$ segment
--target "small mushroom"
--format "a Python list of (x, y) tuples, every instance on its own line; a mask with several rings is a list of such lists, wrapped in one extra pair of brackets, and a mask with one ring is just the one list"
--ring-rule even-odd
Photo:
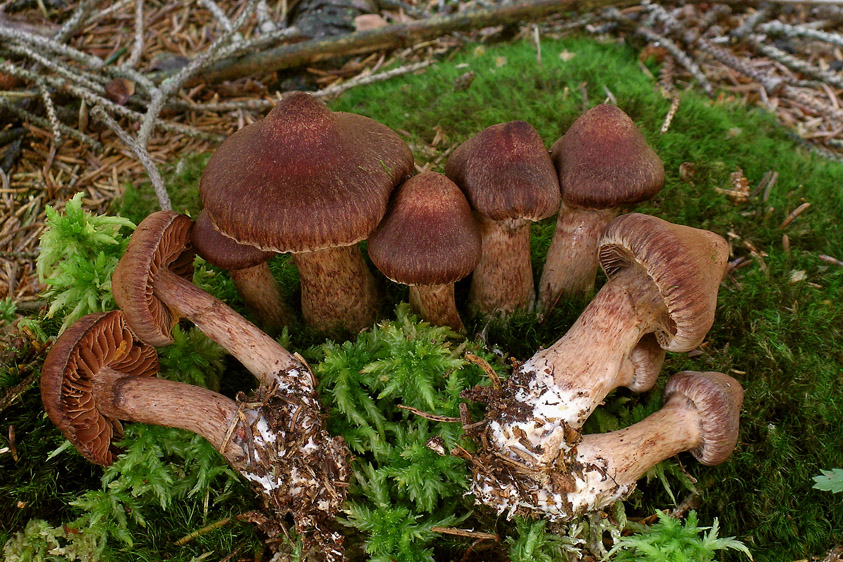
[(112, 277), (112, 289), (116, 303), (124, 311), (127, 323), (143, 342), (156, 346), (169, 345), (172, 341), (171, 330), (181, 317), (186, 318), (235, 357), (264, 384), (269, 384), (279, 372), (301, 368), (300, 363), (283, 347), (224, 303), (189, 282), (194, 254), (190, 242), (191, 221), (188, 216), (169, 211), (159, 211), (148, 216), (138, 225)]
[(488, 127), (458, 147), (451, 155), (446, 166), (446, 175), (463, 190), (479, 218), (482, 238), (481, 258), (474, 271), (469, 294), (469, 308), (475, 313), (490, 315), (498, 312), (506, 315), (518, 309), (530, 309), (536, 301), (530, 252), (530, 223), (550, 216), (559, 209), (560, 193), (555, 170), (543, 142), (533, 127), (524, 121), (514, 121)]
[[(718, 287), (725, 270), (729, 249), (723, 238), (711, 232), (674, 224), (647, 215), (629, 214), (617, 218), (608, 225), (600, 244), (600, 261), (609, 279), (567, 333), (551, 347), (540, 351), (520, 366), (506, 384), (502, 401), (488, 413), (488, 442), (497, 450), (516, 456), (519, 452), (533, 456), (535, 466), (557, 462), (561, 451), (569, 449), (572, 436), (611, 390), (620, 386), (643, 390), (650, 388), (655, 381), (662, 358), (643, 337), (652, 334), (662, 349), (675, 352), (689, 351), (701, 343), (713, 323)], [(520, 412), (516, 417), (505, 412)]]
[(618, 214), (621, 207), (649, 199), (661, 189), (664, 183), (664, 167), (656, 153), (649, 147), (640, 131), (626, 114), (615, 105), (597, 105), (577, 119), (562, 138), (552, 145), (551, 155), (558, 171), (563, 200), (539, 285), (539, 312), (544, 318), (549, 315), (560, 296), (586, 295), (592, 291), (598, 267), (597, 245), (605, 226)]
[(575, 512), (601, 508), (618, 499), (625, 497), (634, 490), (636, 481), (655, 465), (681, 452), (688, 451), (702, 464), (712, 466), (720, 464), (730, 456), (737, 442), (739, 431), (739, 417), (743, 396), (742, 386), (734, 378), (718, 372), (697, 372), (685, 371), (672, 376), (666, 385), (662, 409), (630, 427), (608, 433), (585, 435), (577, 447), (577, 461), (586, 468), (577, 483), (577, 492), (567, 497), (573, 504)]
[(215, 266), (227, 270), (246, 305), (255, 316), (259, 325), (269, 332), (276, 332), (292, 322), (293, 314), (284, 303), (280, 289), (268, 266), (268, 261), (276, 254), (241, 244), (225, 236), (214, 228), (207, 213), (202, 211), (197, 218), (191, 232), (192, 243), (197, 253), (208, 262)]
[(374, 323), (378, 308), (377, 286), (364, 261), (357, 243), (367, 238), (384, 216), (391, 191), (413, 173), (413, 158), (409, 149), (398, 135), (385, 126), (360, 115), (331, 111), (318, 99), (302, 92), (295, 92), (283, 98), (265, 118), (238, 131), (221, 144), (203, 172), (200, 189), (203, 204), (217, 230), (238, 242), (273, 252), (290, 252), (300, 273), (303, 317), (309, 325), (326, 332), (358, 331)]
[(209, 390), (192, 385), (155, 378), (159, 368), (155, 349), (139, 341), (129, 329), (120, 311), (87, 315), (75, 323), (58, 338), (45, 359), (41, 380), (42, 402), (50, 418), (72, 444), (91, 462), (102, 465), (111, 465), (118, 451), (113, 443), (123, 435), (119, 420), (132, 421), (185, 429), (201, 435), (219, 450), (233, 466), (243, 468), (246, 457), (246, 450), (238, 432), (226, 441), (227, 430), (238, 425), (238, 408), (233, 400)]
[(410, 286), (410, 303), (424, 319), (434, 324), (449, 326), (457, 331), (465, 330), (454, 301), (454, 283), (472, 272), (480, 256), (480, 231), (472, 216), (471, 209), (465, 197), (458, 187), (444, 175), (428, 172), (413, 177), (396, 189), (392, 197), (386, 216), (368, 242), (369, 255), (376, 267), (393, 281)]
[(598, 510), (629, 495), (634, 489), (637, 481), (654, 465), (683, 451), (689, 451), (703, 464), (716, 465), (725, 461), (734, 449), (738, 438), (740, 408), (743, 400), (743, 391), (738, 381), (722, 373), (686, 371), (676, 374), (668, 381), (664, 396), (665, 404), (662, 409), (630, 427), (609, 433), (584, 435), (573, 451), (573, 459), (556, 474), (548, 473), (546, 478), (526, 476), (519, 486), (506, 483), (496, 489), (491, 488), (482, 473), (476, 473), (473, 489), (479, 500), (501, 511), (518, 508), (542, 512), (552, 520), (567, 520), (577, 515)]

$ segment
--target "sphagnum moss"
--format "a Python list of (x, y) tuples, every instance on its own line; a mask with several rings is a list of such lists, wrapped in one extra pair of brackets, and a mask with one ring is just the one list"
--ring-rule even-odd
[[(471, 48), (422, 74), (353, 90), (332, 104), (332, 109), (360, 113), (407, 133), (420, 164), (493, 124), (520, 118), (533, 124), (549, 147), (585, 109), (579, 86), (584, 83), (591, 106), (604, 100), (606, 86), (636, 123), (666, 166), (666, 184), (660, 195), (637, 210), (675, 222), (712, 230), (731, 239), (733, 259), (744, 257), (750, 264), (730, 273), (721, 287), (715, 325), (697, 354), (669, 354), (663, 371), (668, 374), (686, 369), (723, 371), (738, 377), (746, 391), (739, 446), (728, 463), (709, 469), (679, 458), (694, 478), (703, 497), (698, 516), (706, 525), (718, 517), (722, 536), (735, 536), (746, 543), (758, 560), (786, 561), (820, 555), (843, 540), (843, 505), (835, 495), (811, 488), (819, 471), (843, 466), (843, 332), (843, 313), (838, 303), (843, 287), (843, 269), (818, 260), (819, 253), (843, 258), (843, 167), (810, 156), (795, 147), (771, 116), (727, 100), (718, 103), (688, 91), (668, 133), (657, 134), (669, 105), (638, 67), (636, 51), (622, 45), (574, 39), (542, 42), (543, 64), (537, 67), (534, 48), (526, 43)], [(250, 507), (228, 495), (204, 512), (201, 500), (179, 502), (176, 509), (154, 512), (131, 553), (131, 558), (187, 560), (204, 552), (253, 552), (258, 543), (248, 525), (229, 525), (184, 548), (171, 545), (181, 532)], [(469, 333), (480, 333), (489, 348), (523, 359), (559, 338), (583, 308), (585, 302), (562, 303), (542, 325), (529, 314), (513, 318), (509, 324), (494, 322), (469, 325)], [(14, 464), (8, 454), (1, 457), (3, 505), (17, 498), (37, 498), (38, 509), (21, 509), (30, 517), (53, 517), (51, 510), (73, 492), (55, 493), (56, 478), (31, 480), (33, 465)], [(606, 414), (598, 411), (593, 430), (635, 422), (660, 405), (654, 395), (639, 397), (621, 391), (609, 398)], [(197, 182), (205, 157), (192, 158), (167, 183), (179, 208), (198, 213)], [(760, 193), (738, 205), (713, 188), (730, 188), (730, 174), (740, 168), (753, 187), (768, 169), (778, 171), (778, 181), (765, 202)], [(659, 483), (643, 483), (627, 510), (630, 515), (650, 514), (670, 501)], [(534, 225), (531, 248), (536, 279), (540, 275), (553, 227), (553, 219)], [(227, 299), (235, 297), (225, 274), (209, 268), (202, 284)], [(296, 275), (281, 257), (271, 265), (288, 294), (296, 291)], [(149, 188), (126, 192), (135, 223), (154, 208), (142, 209)], [(2, 425), (16, 424), (21, 428), (35, 421), (15, 407), (2, 413)], [(43, 458), (58, 439), (40, 438), (43, 444), (27, 443), (29, 458)], [(300, 350), (319, 342), (315, 334), (294, 332), (293, 345)], [(807, 200), (812, 206), (783, 230), (778, 226), (793, 209)], [(386, 312), (406, 296), (402, 289), (388, 286)], [(454, 80), (471, 69), (477, 77), (467, 89), (454, 88)], [(5, 532), (22, 530), (27, 517), (12, 517)], [(432, 151), (422, 149), (438, 135), (442, 139)], [(113, 560), (130, 557), (117, 546)], [(782, 247), (782, 234), (789, 235), (790, 251)], [(680, 164), (694, 173), (680, 176)], [(77, 491), (92, 482), (86, 476)], [(467, 290), (457, 285), (458, 299)], [(736, 552), (723, 558), (738, 560)]]

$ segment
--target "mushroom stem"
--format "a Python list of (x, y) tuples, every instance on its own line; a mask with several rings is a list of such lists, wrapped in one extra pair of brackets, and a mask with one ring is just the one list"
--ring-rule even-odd
[(246, 306), (251, 310), (259, 324), (270, 332), (276, 332), (292, 322), (293, 314), (284, 303), (279, 286), (269, 268), (268, 263), (263, 263), (252, 267), (228, 271)]
[(239, 423), (238, 407), (234, 401), (218, 393), (193, 385), (151, 377), (132, 376), (103, 366), (93, 381), (93, 397), (99, 411), (104, 416), (116, 419), (184, 429), (202, 436), (224, 455), (231, 465), (239, 469), (245, 467), (246, 459), (243, 447), (236, 438), (227, 438), (230, 427)]
[(410, 286), (409, 295), (410, 304), (413, 309), (418, 311), (423, 319), (435, 325), (442, 326), (447, 326), (458, 332), (464, 332), (465, 329), (458, 312), (456, 308), (453, 283), (446, 284)]
[(568, 496), (577, 511), (577, 503), (574, 498), (585, 500), (590, 496), (601, 498), (600, 506), (626, 495), (634, 488), (635, 482), (656, 464), (681, 452), (693, 450), (700, 445), (702, 437), (700, 426), (701, 421), (698, 411), (686, 397), (676, 393), (661, 409), (639, 422), (621, 430), (600, 434), (585, 435), (577, 447), (577, 460), (585, 467), (578, 482), (578, 494), (583, 494), (582, 498), (573, 494)]
[(618, 209), (600, 209), (594, 210), (567, 206), (563, 201), (558, 215), (556, 227), (549, 249), (539, 285), (538, 308), (541, 315), (546, 318), (554, 308), (559, 298), (563, 296), (585, 296), (592, 291), (599, 266), (597, 253), (600, 239), (605, 227), (618, 213)]
[(496, 221), (477, 215), (482, 237), (482, 247), (480, 260), (474, 270), (469, 295), (469, 308), (473, 313), (489, 315), (500, 313), (506, 316), (517, 309), (529, 309), (533, 306), (535, 298), (532, 267), (530, 256), (530, 222), (524, 219)]
[(359, 247), (354, 245), (319, 250), (312, 252), (295, 253), (291, 256), (299, 271), (301, 282), (302, 313), (307, 324), (321, 331), (331, 333), (344, 330), (354, 333), (372, 325), (376, 319), (378, 308), (378, 291), (376, 281), (366, 265)]
[[(158, 272), (153, 284), (153, 293), (182, 316), (188, 319), (210, 338), (220, 345), (240, 361), (245, 367), (257, 377), (261, 384), (268, 385), (279, 378), (283, 372), (302, 368), (300, 362), (278, 343), (240, 315), (226, 304), (167, 269), (162, 268)], [(305, 376), (297, 385), (309, 384)]]
[(666, 310), (659, 291), (648, 275), (637, 265), (622, 272), (605, 284), (568, 332), (552, 346), (539, 352), (520, 366), (509, 380), (504, 390), (503, 409), (520, 414), (492, 416), (490, 424), (490, 443), (512, 458), (519, 458), (518, 452), (534, 456), (536, 466), (551, 463), (557, 459), (560, 450), (577, 438), (569, 433), (578, 430), (607, 394), (619, 386), (629, 386), (642, 390), (651, 387), (636, 380), (637, 374), (633, 368), (623, 368), (641, 337), (657, 329)]

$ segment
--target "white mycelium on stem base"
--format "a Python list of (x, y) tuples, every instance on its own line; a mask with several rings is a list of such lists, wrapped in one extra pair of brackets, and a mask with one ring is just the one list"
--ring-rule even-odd
[[(504, 385), (500, 396), (490, 399), (482, 439), (492, 454), (547, 477), (563, 469), (571, 462), (570, 452), (578, 440), (581, 425), (610, 391), (620, 386), (626, 386), (636, 391), (648, 390), (655, 381), (660, 354), (638, 344), (647, 334), (653, 334), (662, 348), (671, 351), (687, 351), (699, 345), (712, 325), (718, 285), (724, 271), (728, 254), (725, 240), (713, 233), (673, 224), (645, 215), (625, 215), (610, 223), (601, 242), (600, 258), (609, 280), (565, 336), (521, 365)], [(478, 471), (474, 487), (482, 492), (499, 477), (493, 464), (486, 473)], [(633, 368), (642, 354), (646, 368)], [(525, 496), (524, 506), (535, 500)], [(525, 478), (527, 489), (535, 486)]]
[(242, 473), (254, 482), (268, 509), (276, 519), (292, 513), (299, 532), (313, 531), (313, 537), (306, 535), (306, 542), (314, 541), (327, 553), (338, 551), (328, 559), (342, 558), (339, 535), (329, 532), (328, 526), (344, 501), (346, 483), (350, 473), (347, 450), (341, 438), (332, 438), (327, 432), (313, 378), (302, 363), (279, 344), (226, 305), (177, 274), (186, 274), (194, 256), (189, 248), (191, 219), (170, 211), (160, 211), (149, 216), (137, 227), (111, 281), (115, 300), (125, 313), (127, 322), (142, 340), (158, 345), (170, 343), (172, 328), (181, 316), (186, 318), (235, 357), (256, 376), (261, 385), (247, 400), (248, 409), (256, 411), (252, 432), (256, 452), (249, 470)]
[(495, 507), (500, 511), (515, 511), (525, 507), (541, 511), (552, 520), (565, 520), (577, 515), (597, 510), (625, 497), (634, 490), (636, 482), (652, 466), (683, 451), (690, 451), (702, 464), (715, 465), (722, 463), (731, 453), (737, 441), (740, 407), (744, 396), (740, 384), (732, 377), (716, 372), (683, 372), (675, 375), (668, 381), (664, 396), (665, 404), (662, 409), (630, 427), (609, 433), (586, 435), (572, 450), (570, 462), (556, 474), (550, 474), (529, 492), (532, 502), (523, 502), (524, 488), (507, 483), (494, 489), (485, 480), (479, 489), (481, 501)]

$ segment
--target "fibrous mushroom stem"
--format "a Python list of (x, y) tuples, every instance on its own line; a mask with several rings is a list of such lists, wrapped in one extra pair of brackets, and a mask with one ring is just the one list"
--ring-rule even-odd
[(409, 301), (413, 309), (418, 311), (422, 318), (432, 324), (440, 326), (447, 326), (458, 332), (464, 332), (465, 329), (456, 307), (454, 293), (454, 283), (424, 286), (411, 286), (409, 292)]
[(128, 375), (104, 366), (93, 380), (93, 396), (100, 414), (110, 418), (184, 429), (202, 436), (221, 452), (234, 468), (244, 468), (246, 460), (244, 450), (238, 439), (226, 439), (231, 426), (239, 424), (237, 404), (233, 400), (207, 389), (188, 384), (151, 377), (141, 377)]
[(312, 252), (295, 253), (291, 256), (299, 271), (301, 282), (302, 313), (307, 324), (323, 332), (332, 333), (344, 331), (354, 333), (371, 326), (376, 319), (378, 308), (378, 293), (376, 281), (369, 270), (357, 245), (323, 249)]
[[(180, 316), (188, 319), (210, 338), (219, 344), (241, 362), (263, 385), (268, 385), (283, 372), (301, 368), (301, 364), (283, 347), (224, 303), (167, 269), (158, 270), (153, 286), (153, 293), (171, 308), (177, 310)], [(310, 384), (306, 376), (300, 384)]]
[(617, 387), (631, 384), (633, 377), (632, 369), (621, 368), (642, 336), (657, 329), (665, 313), (665, 306), (657, 288), (649, 276), (639, 266), (632, 266), (608, 282), (595, 297), (566, 335), (550, 347), (537, 353), (517, 369), (504, 388), (505, 410), (519, 414), (491, 415), (489, 440), (495, 448), (513, 458), (519, 458), (518, 452), (534, 457), (534, 465), (545, 465), (557, 461), (560, 451), (572, 440), (570, 430), (578, 431), (584, 422), (607, 394)]
[(277, 332), (286, 325), (290, 325), (294, 317), (292, 312), (285, 304), (278, 284), (269, 268), (267, 262), (252, 267), (229, 271), (232, 279), (245, 304), (254, 314), (259, 325), (269, 332)]
[(529, 309), (533, 306), (535, 298), (532, 267), (530, 256), (530, 222), (524, 219), (496, 221), (477, 215), (481, 230), (482, 244), (481, 257), (473, 273), (469, 296), (469, 307), (473, 313), (491, 315), (497, 313), (507, 315), (518, 309)]
[(599, 266), (597, 252), (600, 239), (605, 227), (618, 213), (618, 209), (593, 210), (566, 206), (563, 202), (558, 215), (556, 227), (549, 249), (539, 285), (538, 307), (541, 314), (545, 317), (550, 314), (560, 297), (569, 296), (586, 296), (592, 291)]
[(578, 486), (577, 493), (568, 495), (576, 514), (579, 506), (594, 505), (595, 499), (599, 497), (598, 508), (625, 496), (634, 489), (635, 482), (656, 464), (681, 452), (696, 449), (701, 443), (700, 419), (697, 411), (685, 397), (678, 395), (670, 399), (663, 408), (634, 425), (614, 432), (585, 435), (577, 447), (577, 461), (585, 467), (577, 482)]

